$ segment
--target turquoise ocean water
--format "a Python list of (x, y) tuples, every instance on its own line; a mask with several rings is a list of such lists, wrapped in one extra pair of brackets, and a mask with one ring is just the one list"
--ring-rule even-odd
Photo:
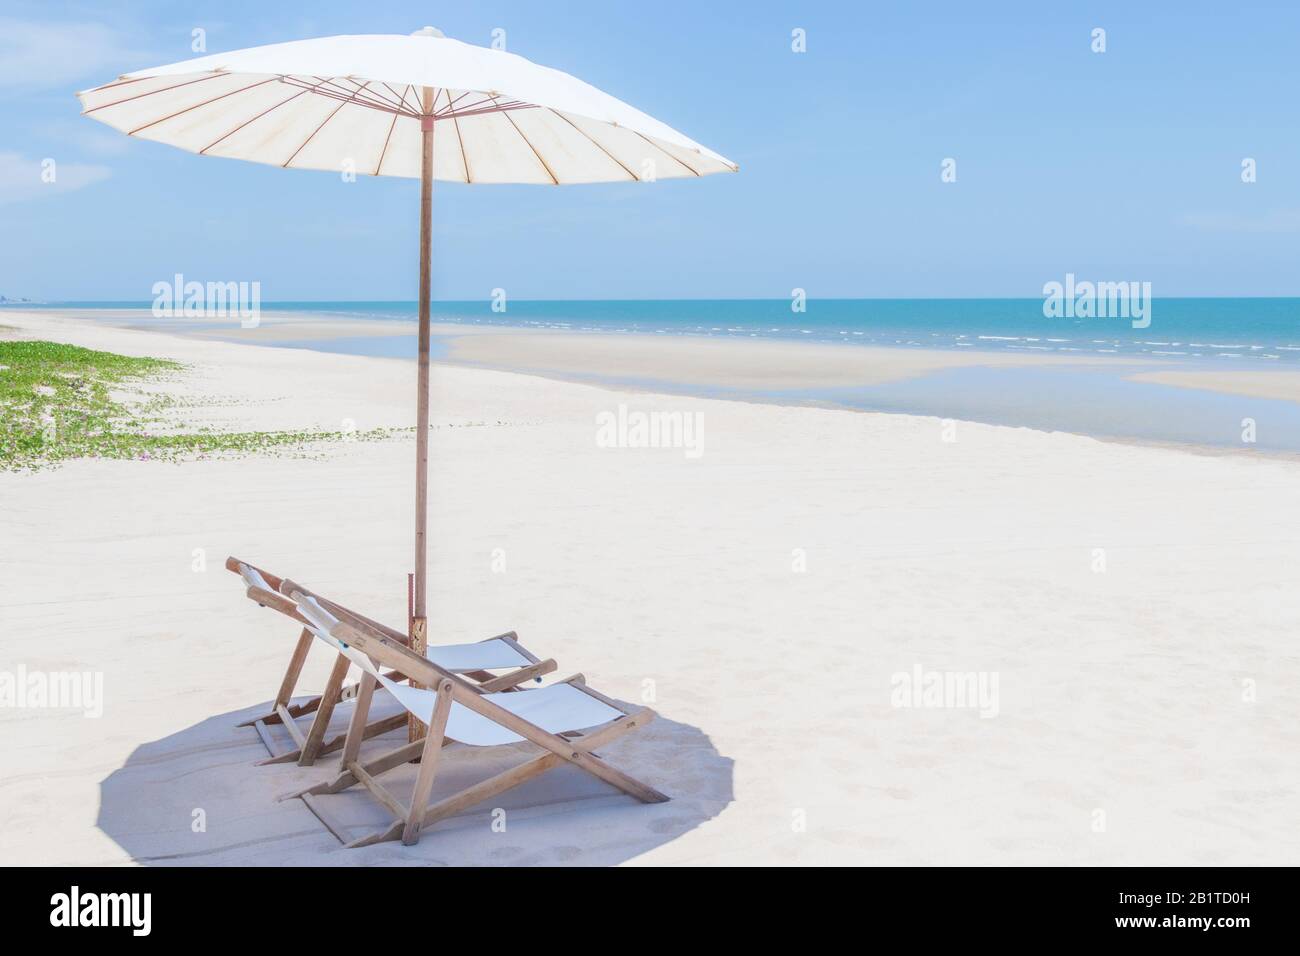
[[(489, 301), (435, 302), (432, 311), (434, 322), (512, 326), (602, 333), (730, 337), (862, 346), (1056, 354), (1080, 359), (1122, 356), (1141, 364), (1052, 367), (947, 369), (902, 382), (848, 389), (810, 388), (795, 391), (734, 393), (724, 388), (685, 389), (664, 384), (663, 389), (788, 402), (807, 402), (1075, 432), (1107, 438), (1192, 444), (1245, 451), (1300, 452), (1300, 405), (1287, 401), (1242, 397), (1134, 381), (1129, 376), (1145, 368), (1230, 369), (1266, 372), (1300, 366), (1300, 299), (1290, 298), (1154, 299), (1147, 328), (1134, 328), (1126, 318), (1057, 318), (1045, 316), (1041, 299), (809, 300), (805, 311), (792, 311), (790, 300), (508, 301), (505, 312), (494, 312)], [(354, 320), (415, 319), (415, 302), (264, 302), (263, 314), (304, 313)], [(414, 357), (415, 336), (348, 337), (308, 342), (262, 340), (269, 344), (399, 358)], [(78, 302), (46, 306), (93, 316), (107, 310), (148, 310), (148, 303)], [(1254, 423), (1255, 442), (1242, 442), (1246, 419)]]
[[(1265, 363), (1300, 363), (1300, 298), (1155, 299), (1148, 328), (1136, 329), (1124, 318), (1047, 318), (1043, 313), (1043, 299), (1006, 299), (808, 300), (805, 312), (794, 312), (788, 300), (508, 301), (504, 312), (493, 312), (490, 300), (433, 303), (433, 321), (488, 324), (587, 331), (748, 337), (887, 346), (1137, 355), (1161, 358), (1258, 359)], [(262, 304), (264, 312), (310, 312), (352, 319), (415, 319), (415, 302), (275, 302)], [(149, 303), (75, 302), (48, 304), (54, 308), (105, 309), (149, 309)]]

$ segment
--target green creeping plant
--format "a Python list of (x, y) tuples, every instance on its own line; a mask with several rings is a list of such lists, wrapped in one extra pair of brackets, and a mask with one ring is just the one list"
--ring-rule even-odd
[(100, 458), (178, 461), (214, 454), (247, 454), (277, 450), (299, 451), (311, 443), (343, 439), (376, 440), (405, 429), (380, 429), (350, 433), (309, 430), (257, 432), (217, 432), (204, 427), (187, 429), (175, 416), (164, 414), (203, 403), (183, 402), (165, 394), (152, 394), (141, 388), (148, 383), (179, 379), (187, 367), (171, 360), (135, 357), (44, 341), (0, 341), (0, 470), (36, 471), (73, 458)]

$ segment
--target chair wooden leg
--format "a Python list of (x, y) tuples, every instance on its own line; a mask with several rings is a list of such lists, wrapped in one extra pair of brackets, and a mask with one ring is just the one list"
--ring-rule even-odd
[[(570, 758), (562, 753), (544, 753), (425, 808), (422, 815), (422, 825), (428, 826), (480, 803), (500, 793), (510, 790), (535, 777), (562, 764)], [(592, 753), (595, 748), (609, 744), (635, 729), (645, 725), (654, 715), (648, 709), (615, 722), (593, 733), (572, 741), (572, 749), (596, 759)], [(639, 789), (659, 797), (644, 802), (664, 802), (667, 797), (634, 780)], [(639, 798), (641, 793), (632, 793)]]
[[(365, 771), (373, 775), (378, 775), (401, 764), (409, 762), (421, 754), (426, 744), (424, 739), (403, 745), (361, 765)], [(338, 793), (355, 785), (359, 782), (351, 770), (345, 770), (332, 780), (286, 795), (280, 799), (285, 800), (306, 795), (318, 795)], [(400, 717), (401, 722), (400, 726), (405, 726), (407, 717), (404, 712)]]
[(348, 844), (348, 829), (322, 806), (320, 801), (315, 800), (312, 794), (302, 794), (302, 802), (341, 843)]
[(428, 826), (476, 805), (496, 795), (512, 789), (545, 772), (563, 764), (563, 759), (555, 754), (546, 753), (531, 759), (425, 808), (421, 825)]
[(347, 672), (351, 662), (344, 654), (339, 654), (328, 680), (322, 698), (321, 706), (317, 711), (303, 746), (298, 761), (298, 766), (309, 766), (313, 764), (320, 748)]
[[(386, 717), (367, 725), (361, 739), (366, 740), (405, 726), (408, 722), (404, 711), (402, 714)], [(347, 734), (339, 734), (329, 740), (323, 742), (317, 754), (318, 759), (342, 749), (346, 743)], [(259, 766), (296, 762), (301, 754), (301, 750), (297, 749), (257, 762)]]
[(340, 766), (344, 770), (351, 763), (357, 759), (366, 729), (366, 723), (377, 681), (374, 676), (367, 672), (362, 676), (345, 742)]
[[(304, 662), (313, 640), (313, 636), (305, 627), (299, 638), (278, 692), (273, 702), (271, 712), (263, 716), (240, 724), (239, 726), (254, 726), (272, 759), (285, 756), (277, 754), (267, 728), (268, 723), (285, 723), (292, 724), (292, 718), (306, 711), (304, 707), (290, 707), (289, 704)], [(286, 709), (291, 718), (287, 722), (285, 718)], [(297, 729), (295, 724), (293, 730)]]
[(295, 687), (308, 653), (314, 640), (312, 633), (304, 627), (296, 645), (289, 664), (274, 702), (275, 706), (287, 705), (292, 698)]
[[(587, 752), (585, 748), (559, 735), (547, 732), (497, 705), (486, 696), (467, 697), (459, 701), (469, 709), (479, 713), (501, 726), (507, 728), (538, 746), (559, 756), (609, 784), (647, 803), (668, 801), (667, 796), (609, 765), (599, 758)], [(654, 712), (648, 708), (643, 708), (609, 726), (613, 727), (627, 722), (629, 726), (638, 726), (653, 720)], [(582, 740), (597, 739), (594, 734)]]
[[(507, 791), (567, 762), (575, 764), (644, 802), (665, 802), (669, 797), (613, 768), (595, 755), (594, 751), (649, 723), (656, 715), (646, 707), (595, 731), (573, 740), (555, 736), (564, 746), (544, 745), (546, 752), (431, 805), (427, 804), (441, 748), (431, 747), (432, 733), (425, 740), (403, 746), (370, 762), (359, 779), (355, 773), (362, 766), (356, 763), (330, 783), (322, 784), (298, 794), (348, 848), (358, 848), (401, 838), (408, 845), (418, 840), (420, 830)], [(347, 842), (335, 824), (320, 811), (316, 796), (338, 792), (360, 782), (375, 792), (373, 777), (410, 760), (418, 753), (422, 754), (421, 769), (405, 820), (397, 819), (387, 827)], [(391, 811), (394, 798), (385, 791), (376, 794)], [(434, 721), (441, 719), (435, 706)], [(441, 720), (445, 731), (445, 715)]]
[(264, 720), (259, 719), (252, 723), (267, 751), (272, 755), (271, 759), (275, 759), (276, 750), (272, 739), (266, 727)]
[(438, 693), (425, 740), (420, 766), (402, 834), (402, 841), (406, 846), (417, 842), (425, 808), (429, 799), (439, 758), (441, 754), (444, 734), (453, 698), (453, 686), (451, 680), (443, 680), (438, 687)]
[[(287, 709), (293, 717), (303, 716), (314, 712), (319, 709), (321, 698), (315, 697), (308, 700), (301, 704), (288, 705)], [(280, 715), (274, 709), (268, 713), (242, 722), (235, 726), (241, 727), (254, 726), (259, 722), (267, 725), (282, 723)]]

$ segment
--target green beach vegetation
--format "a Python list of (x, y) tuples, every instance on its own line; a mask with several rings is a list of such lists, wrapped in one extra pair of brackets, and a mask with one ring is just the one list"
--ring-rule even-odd
[(187, 366), (168, 360), (134, 357), (51, 342), (0, 340), (0, 470), (35, 470), (78, 458), (182, 460), (213, 454), (243, 454), (274, 451), (302, 451), (313, 443), (345, 439), (378, 439), (399, 430), (378, 429), (365, 432), (289, 431), (224, 432), (206, 427), (185, 427), (183, 409), (204, 404), (174, 397), (156, 387), (182, 378)]

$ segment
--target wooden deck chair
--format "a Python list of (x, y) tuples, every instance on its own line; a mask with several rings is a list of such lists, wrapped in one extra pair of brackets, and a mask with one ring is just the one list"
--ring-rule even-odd
[[(291, 580), (281, 584), (282, 593), (292, 598), (314, 634), (361, 668), (362, 676), (337, 778), (284, 798), (299, 798), (346, 847), (358, 847), (400, 838), (405, 845), (417, 842), (421, 828), (472, 807), (567, 762), (644, 802), (652, 803), (668, 801), (669, 797), (609, 765), (595, 750), (650, 722), (656, 714), (648, 708), (630, 710), (586, 686), (581, 674), (546, 687), (509, 693), (488, 691), (418, 655), (374, 628), (339, 619)], [(453, 741), (472, 746), (495, 746), (528, 741), (543, 751), (530, 760), (431, 804), (429, 800), (444, 745)], [(428, 727), (427, 737), (361, 763), (359, 758), (364, 729), (374, 690), (381, 686)], [(323, 806), (320, 797), (347, 789), (360, 782), (395, 818), (390, 826), (354, 840)], [(377, 781), (379, 774), (420, 757), (419, 769), (409, 804), (404, 804)], [(385, 666), (407, 674), (432, 690), (395, 682), (382, 673)]]
[[(247, 586), (247, 596), (258, 604), (279, 611), (304, 626), (269, 712), (239, 724), (255, 728), (270, 756), (258, 764), (295, 762), (303, 766), (311, 765), (319, 756), (342, 749), (346, 735), (340, 734), (326, 741), (325, 735), (336, 704), (356, 694), (360, 686), (343, 684), (351, 662), (339, 654), (322, 695), (298, 704), (291, 703), (296, 684), (310, 647), (316, 641), (295, 604), (277, 591), (283, 579), (232, 557), (227, 560), (227, 568), (241, 575)], [(554, 659), (541, 660), (519, 644), (513, 631), (480, 642), (430, 646), (425, 653), (447, 670), (463, 675), (490, 692), (505, 692), (557, 669)], [(404, 644), (407, 636), (311, 592), (307, 592), (340, 619), (363, 623)], [(365, 740), (406, 723), (405, 713), (370, 723), (363, 731)], [(267, 725), (282, 724), (296, 746), (278, 752)], [(314, 715), (306, 732), (299, 724), (299, 718)], [(405, 680), (404, 674), (392, 672), (384, 676), (395, 681)]]

